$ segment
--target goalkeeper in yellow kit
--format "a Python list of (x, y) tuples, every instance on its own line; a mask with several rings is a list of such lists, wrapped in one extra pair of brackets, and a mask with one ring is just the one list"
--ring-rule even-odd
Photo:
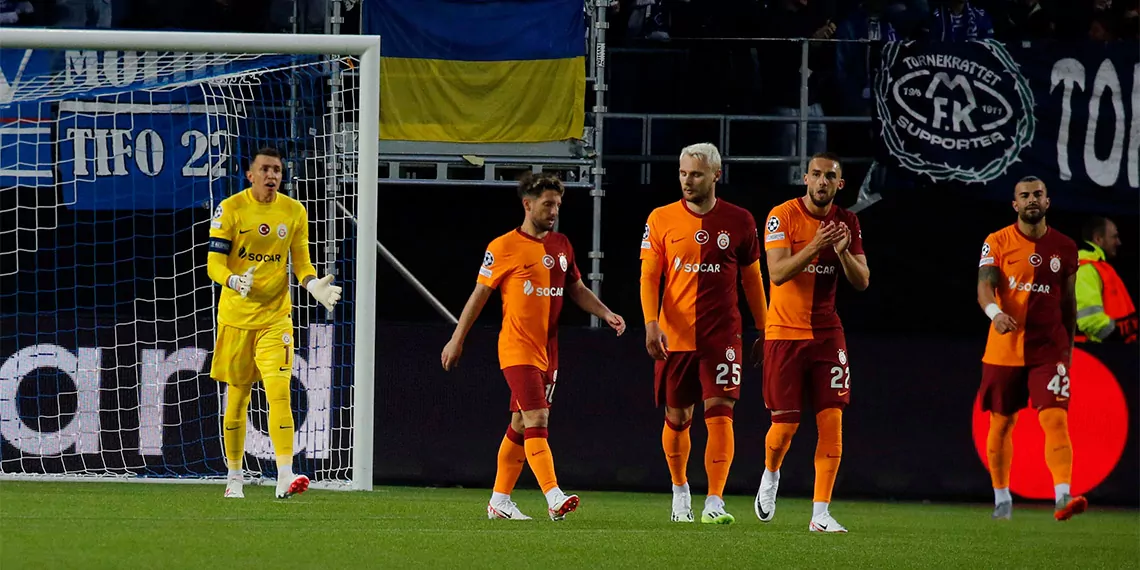
[(286, 498), (305, 491), (310, 484), (307, 476), (293, 474), (294, 422), (289, 398), (293, 361), (293, 328), (287, 264), (291, 253), (295, 276), (317, 301), (331, 311), (340, 297), (341, 288), (331, 285), (331, 274), (317, 280), (308, 249), (308, 217), (301, 202), (277, 192), (282, 178), (282, 161), (279, 152), (271, 148), (258, 149), (247, 174), (251, 187), (222, 201), (215, 211), (211, 223), (208, 262), (209, 278), (223, 286), (218, 309), (218, 326), (210, 377), (229, 385), (224, 421), (224, 446), (229, 471), (225, 498), (244, 498), (242, 472), (248, 409), (253, 383), (262, 380), (269, 405), (269, 431), (278, 467), (277, 498)]

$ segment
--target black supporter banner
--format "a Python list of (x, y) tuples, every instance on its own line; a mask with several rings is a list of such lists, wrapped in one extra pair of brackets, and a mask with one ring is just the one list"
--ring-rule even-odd
[(965, 184), (965, 191), (979, 191), (1006, 200), (1017, 180), (1032, 175), (1045, 181), (1056, 204), (1068, 209), (1109, 212), (1124, 207), (1135, 212), (1140, 194), (1140, 78), (1137, 42), (1009, 44), (988, 40), (953, 43), (888, 42), (882, 49), (881, 72), (876, 81), (880, 152), (887, 162), (934, 181)]

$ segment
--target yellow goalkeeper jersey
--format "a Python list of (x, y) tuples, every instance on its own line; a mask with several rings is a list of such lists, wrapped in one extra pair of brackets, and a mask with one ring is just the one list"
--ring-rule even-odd
[[(291, 306), (287, 265), (291, 253), (294, 272), (299, 283), (316, 274), (308, 249), (308, 219), (304, 205), (292, 198), (277, 192), (273, 203), (259, 203), (253, 197), (251, 188), (222, 201), (215, 210), (211, 222), (208, 261), (208, 272), (211, 279), (223, 286), (218, 309), (218, 323), (242, 329), (259, 329), (267, 327), (290, 316)], [(251, 266), (255, 267), (252, 286), (246, 298), (226, 285), (230, 275), (243, 275)]]

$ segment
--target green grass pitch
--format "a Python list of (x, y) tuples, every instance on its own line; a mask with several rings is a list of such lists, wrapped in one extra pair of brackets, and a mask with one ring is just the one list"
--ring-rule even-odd
[(100, 483), (0, 482), (0, 568), (271, 568), (592, 568), (818, 568), (1140, 568), (1140, 511), (1096, 508), (1066, 523), (1055, 522), (1047, 505), (1015, 505), (1013, 521), (991, 522), (990, 506), (838, 501), (831, 511), (851, 532), (845, 535), (821, 535), (807, 531), (811, 505), (806, 499), (781, 498), (775, 521), (761, 524), (752, 512), (752, 497), (729, 496), (726, 505), (738, 522), (730, 526), (669, 523), (670, 497), (666, 494), (585, 492), (579, 510), (558, 524), (546, 518), (544, 500), (536, 490), (517, 489), (515, 499), (533, 521), (489, 521), (485, 514), (487, 490), (386, 487), (367, 493), (314, 490), (285, 501), (274, 500), (270, 486), (247, 486), (245, 500), (222, 500), (223, 485), (183, 485)]

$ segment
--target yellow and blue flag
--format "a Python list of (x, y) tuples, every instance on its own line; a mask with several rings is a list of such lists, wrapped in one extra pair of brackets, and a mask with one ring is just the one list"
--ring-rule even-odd
[(365, 33), (381, 35), (381, 139), (458, 142), (546, 142), (582, 137), (584, 121), (586, 28), (583, 0), (372, 0), (365, 4)]

